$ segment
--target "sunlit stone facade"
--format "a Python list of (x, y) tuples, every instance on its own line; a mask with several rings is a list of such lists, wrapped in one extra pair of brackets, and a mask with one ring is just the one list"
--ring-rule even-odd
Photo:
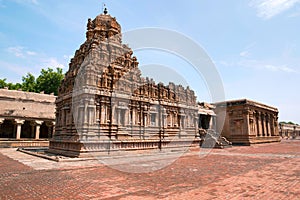
[(289, 139), (294, 139), (298, 137), (300, 137), (300, 125), (296, 124), (280, 123), (279, 124), (279, 133), (282, 138)]
[(40, 94), (29, 92), (10, 90), (6, 88), (0, 90), (0, 147), (10, 147), (33, 146), (48, 146), (48, 139), (52, 137), (55, 125), (55, 95)]
[[(281, 137), (279, 136), (278, 121), (278, 109), (267, 105), (246, 99), (240, 99), (242, 100), (237, 100), (215, 103), (216, 108), (215, 111), (218, 116), (222, 116), (224, 112), (226, 116), (225, 120), (224, 127), (218, 127), (217, 129), (222, 131), (221, 135), (225, 137), (234, 144), (245, 144), (247, 145), (255, 143), (273, 142), (277, 142), (281, 140)], [(216, 123), (221, 125), (223, 123)]]
[[(152, 79), (142, 77), (138, 66), (138, 62), (131, 49), (126, 45), (122, 44), (121, 28), (116, 19), (105, 13), (99, 15), (93, 20), (89, 19), (87, 25), (86, 40), (76, 52), (69, 65), (69, 69), (60, 87), (58, 97), (56, 101), (56, 129), (55, 134), (50, 143), (49, 151), (70, 156), (84, 156), (84, 153), (90, 152), (137, 149), (151, 149), (168, 147), (188, 146), (192, 144), (199, 144), (199, 109), (194, 92), (189, 87), (185, 88), (181, 85), (156, 83)], [(210, 117), (206, 123), (205, 128), (210, 128)]]

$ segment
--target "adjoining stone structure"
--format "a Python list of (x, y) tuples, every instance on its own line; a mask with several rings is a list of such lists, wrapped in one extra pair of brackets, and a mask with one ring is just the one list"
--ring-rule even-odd
[[(157, 84), (151, 79), (141, 77), (141, 72), (138, 68), (138, 62), (131, 49), (126, 45), (122, 44), (121, 27), (118, 22), (105, 11), (93, 20), (89, 19), (87, 25), (86, 40), (76, 52), (69, 65), (69, 69), (59, 89), (59, 93), (56, 103), (56, 127), (55, 134), (50, 143), (49, 152), (72, 156), (84, 156), (88, 152), (96, 152), (127, 149), (151, 149), (176, 146), (188, 146), (193, 143), (198, 144), (200, 140), (198, 131), (199, 109), (194, 92), (189, 87), (185, 88), (183, 86), (170, 83), (166, 86), (161, 83)], [(210, 118), (205, 121), (205, 128), (210, 128)]]
[(32, 93), (33, 92), (25, 92), (21, 91), (9, 90), (7, 88), (3, 89), (0, 89), (0, 146), (48, 146), (48, 141), (41, 141), (52, 137), (52, 133), (54, 130), (55, 121), (54, 123), (55, 111), (55, 100), (56, 96), (52, 95)]
[[(242, 144), (249, 145), (254, 143), (275, 142), (279, 142), (281, 139), (279, 135), (278, 126), (278, 109), (267, 105), (246, 99), (237, 100), (221, 102), (213, 104), (216, 106), (215, 111), (217, 115), (222, 115), (224, 112), (226, 115), (224, 126), (222, 130), (221, 135), (225, 137), (234, 144)], [(219, 130), (220, 126), (216, 129)]]
[(289, 138), (294, 139), (298, 137), (300, 137), (300, 125), (284, 123), (279, 123), (279, 133), (282, 138), (287, 138), (287, 139)]

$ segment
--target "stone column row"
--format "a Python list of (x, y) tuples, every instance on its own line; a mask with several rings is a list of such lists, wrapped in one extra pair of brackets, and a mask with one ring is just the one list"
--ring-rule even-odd
[[(25, 120), (21, 119), (14, 119), (14, 124), (16, 125), (16, 129), (14, 129), (16, 132), (16, 137), (14, 137), (18, 140), (21, 139), (21, 135), (22, 125), (24, 124)], [(34, 120), (32, 124), (36, 127), (35, 134), (35, 139), (39, 139), (40, 137), (40, 128), (42, 124), (45, 121), (38, 120)], [(0, 126), (3, 123), (5, 119), (4, 118), (0, 118)], [(47, 126), (50, 128), (50, 127), (51, 126), (55, 127), (53, 126), (55, 125), (54, 121), (52, 124), (51, 122), (51, 125), (49, 125), (49, 122)], [(54, 127), (53, 129), (54, 132)]]
[(274, 135), (276, 131), (274, 126), (275, 120), (273, 115), (265, 113), (257, 112), (256, 113), (256, 124), (257, 136), (270, 136)]

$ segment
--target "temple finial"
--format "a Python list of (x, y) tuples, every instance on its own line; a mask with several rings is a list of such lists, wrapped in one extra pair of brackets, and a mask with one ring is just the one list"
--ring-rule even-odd
[(103, 3), (103, 8), (104, 8), (103, 12), (105, 15), (109, 12), (108, 11), (106, 7), (105, 3)]

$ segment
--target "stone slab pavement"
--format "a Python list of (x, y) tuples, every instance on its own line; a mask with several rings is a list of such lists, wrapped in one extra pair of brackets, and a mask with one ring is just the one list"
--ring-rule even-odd
[(25, 154), (10, 148), (0, 149), (0, 199), (132, 199), (252, 199), (300, 199), (300, 140), (285, 140), (279, 143), (258, 144), (251, 146), (241, 146), (225, 149), (193, 149), (183, 155), (172, 152), (161, 153), (156, 156), (139, 156), (107, 157), (101, 160), (91, 160), (71, 162), (56, 162)]

